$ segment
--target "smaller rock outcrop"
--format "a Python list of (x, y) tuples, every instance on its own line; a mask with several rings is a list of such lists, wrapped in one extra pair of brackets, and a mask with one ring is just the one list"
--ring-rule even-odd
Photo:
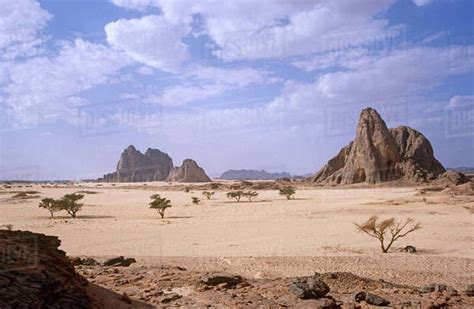
[(190, 159), (185, 159), (180, 167), (176, 167), (171, 170), (168, 176), (167, 181), (178, 182), (211, 182), (211, 179), (207, 176), (205, 172), (194, 160)]

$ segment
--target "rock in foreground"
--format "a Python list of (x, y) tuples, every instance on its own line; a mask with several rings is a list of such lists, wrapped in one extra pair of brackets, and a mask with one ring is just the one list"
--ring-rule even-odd
[(87, 281), (81, 276), (77, 274), (63, 251), (59, 250), (60, 241), (57, 237), (23, 231), (12, 231), (0, 230), (0, 308), (91, 308), (91, 301), (86, 293)]
[(334, 157), (313, 177), (313, 181), (318, 183), (341, 184), (370, 183), (375, 184), (395, 180), (404, 180), (420, 182), (436, 179), (439, 175), (445, 172), (444, 168), (434, 156), (432, 147), (428, 139), (416, 130), (403, 126), (392, 129), (388, 129), (385, 123), (376, 110), (367, 108), (361, 111), (354, 141), (345, 147)]

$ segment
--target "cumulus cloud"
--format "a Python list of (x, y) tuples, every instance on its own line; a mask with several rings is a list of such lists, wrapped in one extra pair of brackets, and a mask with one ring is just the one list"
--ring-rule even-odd
[[(393, 0), (336, 1), (321, 2), (303, 1), (280, 1), (274, 0), (256, 1), (202, 1), (198, 2), (186, 0), (176, 1), (166, 1), (156, 0), (135, 4), (129, 3), (128, 7), (134, 7), (140, 10), (144, 5), (159, 7), (162, 11), (162, 18), (173, 24), (188, 24), (193, 14), (200, 15), (204, 20), (203, 33), (209, 36), (216, 44), (215, 55), (222, 59), (230, 61), (244, 59), (281, 58), (350, 47), (377, 41), (388, 39), (399, 34), (400, 29), (396, 27), (389, 27), (387, 20), (373, 17), (392, 6)], [(181, 33), (175, 31), (175, 38), (183, 37)]]
[(10, 82), (4, 89), (6, 96), (6, 103), (12, 108), (17, 119), (23, 123), (35, 123), (52, 117), (57, 119), (61, 115), (70, 115), (79, 102), (85, 102), (77, 94), (94, 86), (106, 83), (111, 75), (116, 73), (129, 63), (129, 59), (120, 53), (100, 44), (94, 44), (77, 38), (73, 43), (69, 43), (63, 46), (57, 55), (50, 57), (35, 57), (20, 63), (15, 63), (9, 67), (9, 76)]
[(149, 15), (138, 19), (123, 19), (107, 24), (105, 28), (108, 43), (117, 49), (125, 52), (136, 61), (140, 62), (152, 67), (166, 71), (173, 72), (177, 71), (188, 57), (187, 49), (187, 45), (183, 43), (182, 39), (190, 30), (188, 26), (184, 24), (175, 24), (170, 22), (162, 16), (154, 15)]
[(38, 38), (40, 33), (52, 17), (48, 12), (42, 9), (39, 3), (33, 0), (16, 0), (14, 1), (3, 1), (0, 13), (0, 51), (2, 54), (1, 58), (13, 58), (17, 55), (29, 52), (42, 41)]

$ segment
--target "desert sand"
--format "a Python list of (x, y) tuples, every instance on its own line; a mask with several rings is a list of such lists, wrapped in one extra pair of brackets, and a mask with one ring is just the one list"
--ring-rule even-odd
[[(211, 200), (207, 200), (191, 185), (190, 193), (168, 187), (167, 183), (154, 182), (145, 184), (141, 183), (100, 184), (90, 183), (50, 186), (35, 184), (27, 187), (16, 185), (0, 190), (0, 225), (11, 225), (14, 230), (18, 229), (59, 236), (62, 241), (61, 248), (72, 256), (100, 257), (121, 255), (135, 257), (141, 265), (157, 265), (164, 262), (198, 270), (221, 269), (236, 272), (253, 278), (298, 276), (327, 271), (349, 271), (362, 276), (406, 284), (422, 284), (438, 282), (461, 287), (474, 282), (473, 217), (467, 208), (474, 205), (474, 197), (435, 192), (420, 194), (419, 189), (413, 187), (383, 188), (298, 188), (294, 199), (288, 201), (275, 190), (258, 190), (259, 196), (252, 202), (237, 202), (227, 199), (225, 190), (218, 190)], [(401, 218), (411, 217), (421, 222), (423, 228), (397, 242), (391, 253), (380, 254), (378, 241), (356, 231), (354, 222), (362, 223), (372, 215)], [(50, 219), (48, 211), (38, 208), (39, 199), (45, 197), (60, 198), (63, 194), (87, 190), (83, 201), (85, 205), (74, 219), (60, 212), (55, 219)], [(172, 207), (167, 209), (165, 218), (161, 220), (154, 210), (148, 208), (149, 196), (158, 193), (172, 201)], [(30, 199), (12, 198), (14, 191), (39, 191)], [(419, 253), (410, 254), (399, 251), (406, 245), (414, 245)], [(201, 205), (191, 203), (192, 195), (201, 198)]]

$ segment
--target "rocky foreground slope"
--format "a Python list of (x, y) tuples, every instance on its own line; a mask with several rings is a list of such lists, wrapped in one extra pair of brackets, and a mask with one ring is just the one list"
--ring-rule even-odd
[(206, 182), (211, 181), (202, 168), (198, 166), (194, 160), (188, 159), (184, 160), (181, 167), (174, 167), (172, 159), (168, 154), (156, 149), (148, 148), (144, 154), (139, 151), (131, 144), (122, 153), (117, 165), (116, 171), (111, 173), (106, 174), (98, 181), (111, 182), (137, 182), (160, 181), (193, 182)]
[(417, 182), (433, 180), (445, 172), (444, 168), (434, 156), (433, 149), (428, 139), (419, 132), (404, 125), (393, 129), (388, 129), (384, 121), (375, 109), (367, 108), (361, 112), (356, 131), (356, 138), (347, 145), (318, 172), (313, 176), (313, 181), (319, 183), (342, 184), (366, 183), (373, 184), (400, 179)]
[[(457, 291), (452, 287), (441, 284), (430, 284), (420, 288), (394, 284), (381, 280), (371, 280), (345, 272), (325, 273), (296, 278), (250, 279), (234, 274), (197, 271), (191, 271), (181, 267), (164, 265), (156, 266), (138, 265), (133, 258), (112, 258), (102, 262), (89, 258), (78, 258), (68, 259), (63, 251), (58, 249), (60, 242), (57, 237), (21, 231), (0, 230), (0, 308), (137, 308), (174, 307), (213, 308), (217, 307), (238, 308), (248, 307), (257, 308), (289, 307), (294, 308), (364, 308), (368, 306), (388, 306), (419, 308), (472, 308), (474, 304), (474, 286), (470, 285), (463, 291)], [(72, 263), (76, 264), (76, 269), (81, 275), (77, 274)]]
[(77, 274), (63, 251), (59, 250), (60, 241), (57, 237), (23, 231), (16, 231), (0, 230), (0, 308), (90, 308), (91, 300), (86, 292), (87, 280)]

